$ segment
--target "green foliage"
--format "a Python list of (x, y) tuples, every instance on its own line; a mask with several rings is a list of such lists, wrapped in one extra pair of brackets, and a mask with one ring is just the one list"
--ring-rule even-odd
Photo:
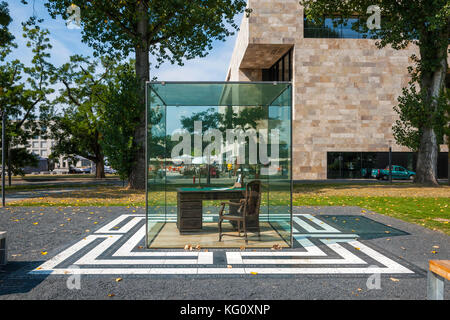
[(399, 144), (407, 147), (414, 151), (418, 151), (420, 146), (421, 128), (433, 128), (436, 133), (439, 140), (438, 143), (443, 143), (444, 129), (448, 122), (445, 116), (446, 109), (448, 109), (448, 101), (443, 92), (436, 100), (436, 109), (429, 109), (431, 102), (427, 94), (423, 91), (418, 92), (415, 85), (411, 84), (409, 88), (403, 88), (403, 94), (398, 98), (399, 104), (393, 108), (398, 113), (399, 117), (393, 127), (394, 138)]
[[(31, 48), (33, 55), (30, 65), (26, 66), (18, 60), (9, 61), (0, 65), (0, 105), (2, 113), (6, 118), (6, 134), (5, 149), (11, 148), (11, 169), (18, 168), (20, 164), (29, 163), (33, 157), (30, 154), (26, 155), (25, 149), (16, 148), (20, 145), (23, 146), (28, 146), (28, 139), (40, 134), (45, 122), (37, 119), (37, 113), (43, 115), (48, 114), (49, 109), (47, 95), (51, 94), (54, 90), (49, 87), (50, 83), (50, 76), (53, 67), (48, 61), (51, 55), (47, 52), (51, 49), (48, 36), (48, 30), (42, 30), (39, 26), (40, 21), (32, 18), (22, 24), (23, 30), (23, 37), (27, 40), (26, 46)], [(10, 43), (8, 49), (2, 51), (1, 62), (6, 56), (15, 45), (14, 43)], [(5, 7), (0, 4), (0, 10), (5, 11)], [(8, 21), (3, 19), (0, 16), (0, 21)]]
[(225, 130), (229, 128), (246, 130), (251, 128), (256, 129), (259, 121), (267, 117), (266, 110), (262, 107), (254, 107), (244, 108), (237, 113), (233, 111), (232, 107), (228, 107), (224, 113), (215, 112), (214, 108), (210, 108), (206, 111), (198, 112), (189, 117), (181, 116), (181, 126), (189, 132), (194, 132), (194, 121), (202, 121), (202, 132), (205, 132), (209, 129), (215, 128), (225, 132)]
[[(56, 142), (52, 149), (52, 157), (63, 156), (70, 159), (74, 162), (76, 156), (81, 156), (94, 162), (99, 166), (103, 166), (104, 157), (101, 142), (103, 138), (100, 129), (103, 119), (104, 108), (107, 103), (104, 96), (108, 89), (107, 83), (116, 62), (112, 57), (103, 58), (99, 61), (91, 61), (85, 57), (75, 55), (70, 58), (70, 62), (63, 65), (55, 71), (53, 82), (62, 82), (64, 86), (58, 97), (53, 103), (67, 106), (61, 115), (55, 115), (52, 119), (51, 126), (51, 136)], [(100, 172), (97, 178), (104, 178), (104, 173)], [(102, 72), (97, 71), (102, 68)]]
[(0, 4), (0, 61), (2, 61), (15, 45), (13, 42), (14, 36), (9, 32), (8, 27), (12, 20), (9, 14), (8, 5), (6, 2), (2, 1)]
[(136, 76), (132, 60), (130, 63), (118, 65), (114, 70), (114, 77), (110, 78), (107, 84), (107, 89), (104, 95), (105, 102), (103, 116), (100, 130), (102, 135), (101, 144), (109, 163), (118, 173), (122, 180), (126, 180), (130, 174), (134, 164), (134, 155), (137, 147), (133, 137), (134, 132), (140, 120), (138, 116), (141, 112), (142, 106), (139, 102), (139, 81)]
[(11, 161), (11, 171), (12, 175), (19, 175), (23, 176), (25, 173), (23, 169), (28, 166), (29, 167), (38, 167), (39, 160), (37, 156), (27, 151), (26, 148), (21, 147), (17, 147), (10, 150), (10, 155), (13, 161)]
[[(68, 18), (67, 9), (72, 3), (80, 7), (81, 13), (82, 39), (96, 50), (97, 54), (102, 54), (113, 51), (119, 51), (125, 56), (134, 51), (137, 47), (148, 46), (148, 48), (159, 64), (165, 61), (182, 64), (182, 58), (190, 59), (207, 55), (205, 49), (211, 49), (212, 40), (223, 40), (228, 36), (234, 34), (227, 27), (237, 28), (233, 16), (244, 9), (246, 0), (158, 0), (154, 1), (146, 0), (117, 1), (103, 0), (90, 1), (86, 0), (49, 0), (46, 5), (53, 18), (60, 14), (64, 19)], [(141, 21), (145, 22), (146, 30), (138, 30), (138, 26)]]
[[(122, 0), (118, 1), (102, 0), (47, 0), (46, 5), (52, 17), (59, 15), (66, 19), (68, 18), (67, 9), (72, 3), (80, 7), (81, 13), (82, 40), (95, 49), (95, 55), (118, 52), (124, 57), (135, 52), (135, 71), (139, 79), (139, 90), (140, 104), (144, 105), (144, 83), (150, 79), (149, 53), (156, 59), (156, 67), (165, 62), (183, 64), (183, 60), (206, 56), (207, 52), (212, 49), (212, 43), (216, 40), (222, 41), (227, 37), (233, 34), (231, 30), (239, 28), (234, 21), (235, 14), (243, 11), (246, 5), (246, 0)], [(140, 117), (139, 125), (134, 129), (133, 138), (137, 148), (134, 149), (133, 160), (135, 164), (129, 177), (130, 187), (143, 189), (145, 185), (145, 178), (142, 171), (146, 165), (144, 147), (145, 127), (144, 110), (143, 105), (140, 109), (141, 113), (136, 115)]]

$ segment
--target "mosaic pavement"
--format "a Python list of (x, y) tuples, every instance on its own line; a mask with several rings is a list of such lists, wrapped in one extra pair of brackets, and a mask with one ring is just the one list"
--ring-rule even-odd
[[(360, 240), (384, 236), (388, 233), (392, 236), (402, 235), (402, 232), (361, 216), (315, 216), (308, 214), (293, 214), (293, 231), (294, 245), (292, 249), (275, 250), (265, 249), (240, 250), (236, 249), (216, 249), (187, 251), (183, 250), (155, 249), (148, 250), (143, 248), (145, 235), (145, 215), (131, 214), (123, 214), (61, 252), (30, 272), (30, 274), (44, 274), (61, 275), (65, 274), (110, 275), (140, 274), (151, 275), (235, 275), (258, 274), (276, 275), (313, 274), (331, 275), (342, 274), (387, 274), (391, 275), (412, 274), (415, 273), (396, 258), (389, 257)], [(171, 214), (168, 219), (172, 221), (177, 218)]]

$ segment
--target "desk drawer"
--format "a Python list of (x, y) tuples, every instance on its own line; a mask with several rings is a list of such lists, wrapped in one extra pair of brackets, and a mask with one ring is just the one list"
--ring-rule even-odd
[(200, 218), (181, 218), (178, 226), (180, 231), (187, 231), (194, 230), (198, 230), (202, 228), (202, 219)]

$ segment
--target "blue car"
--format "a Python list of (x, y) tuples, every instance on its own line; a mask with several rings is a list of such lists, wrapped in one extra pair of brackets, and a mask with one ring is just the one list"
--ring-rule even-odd
[[(412, 179), (415, 177), (416, 173), (412, 171), (410, 171), (405, 168), (401, 166), (396, 165), (392, 165), (392, 179)], [(373, 169), (371, 175), (373, 178), (387, 180), (389, 179), (389, 167), (385, 168), (387, 169)]]

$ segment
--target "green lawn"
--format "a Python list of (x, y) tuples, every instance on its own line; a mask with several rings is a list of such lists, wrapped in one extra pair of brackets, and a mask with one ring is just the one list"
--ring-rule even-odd
[(306, 196), (297, 194), (292, 204), (296, 206), (358, 206), (365, 209), (396, 218), (421, 225), (431, 229), (438, 230), (450, 235), (450, 197), (429, 198), (421, 197), (385, 197), (369, 196), (365, 197), (355, 196)]
[[(432, 188), (406, 183), (389, 184), (385, 183), (330, 183), (303, 183), (295, 185), (293, 196), (293, 206), (357, 206), (363, 208), (362, 211), (371, 211), (421, 225), (434, 230), (438, 230), (450, 235), (450, 186), (444, 186)], [(143, 191), (135, 191), (115, 186), (103, 186), (93, 188), (87, 192), (81, 190), (63, 194), (48, 195), (11, 203), (10, 206), (128, 206), (141, 207), (145, 206), (145, 195)], [(164, 198), (168, 205), (176, 205), (176, 193), (173, 189), (164, 195), (164, 192), (152, 192), (149, 196), (149, 204), (157, 206), (164, 205)], [(289, 199), (289, 194), (276, 191), (271, 191), (271, 198), (277, 199), (272, 204), (280, 204)], [(204, 205), (219, 205), (220, 201), (215, 201)], [(263, 196), (262, 205), (266, 204), (267, 198)]]

